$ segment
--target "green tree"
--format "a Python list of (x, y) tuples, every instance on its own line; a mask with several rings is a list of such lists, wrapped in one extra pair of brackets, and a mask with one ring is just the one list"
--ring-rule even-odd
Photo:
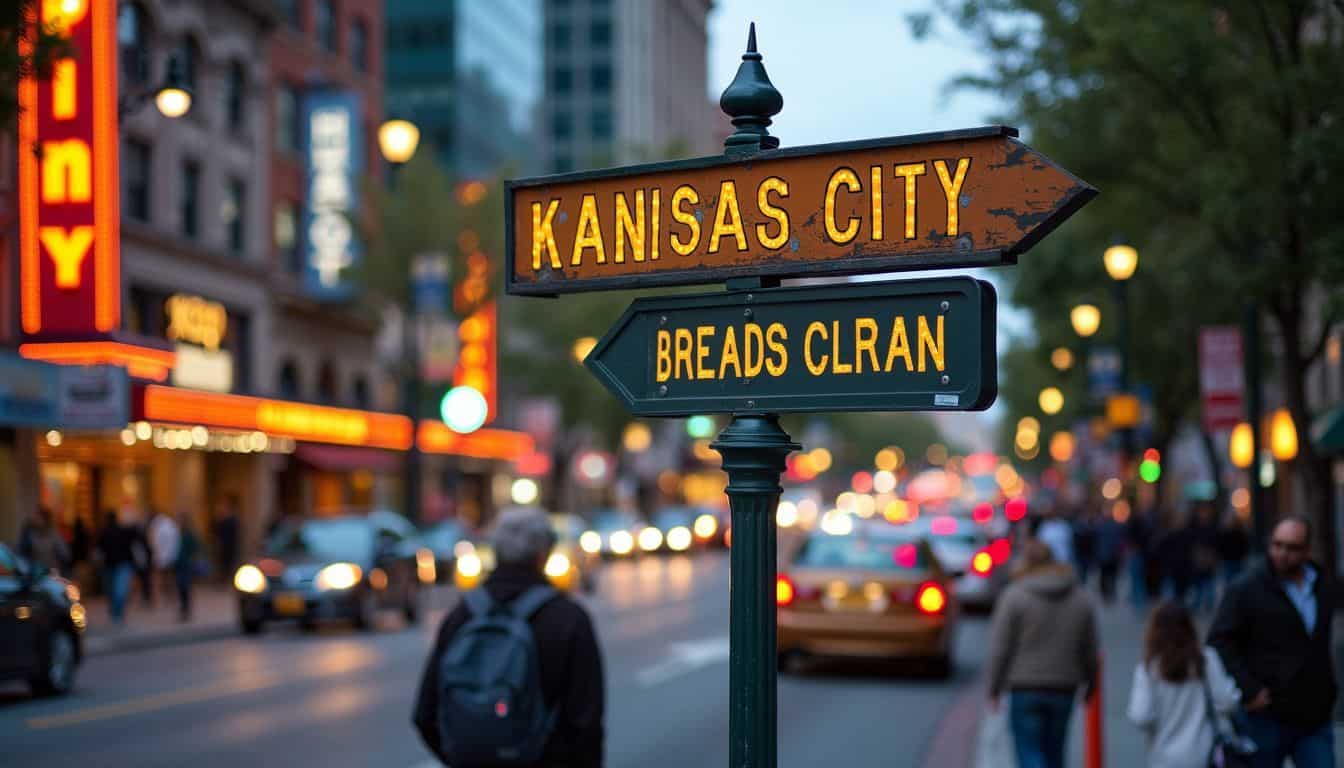
[(0, 124), (6, 132), (12, 130), (19, 111), (17, 93), (19, 82), (27, 76), (48, 77), (53, 61), (63, 57), (78, 54), (63, 35), (51, 26), (43, 25), (36, 28), (31, 47), (21, 46), (20, 41), (27, 26), (25, 19), (36, 16), (39, 5), (38, 0), (4, 0), (0, 5)]

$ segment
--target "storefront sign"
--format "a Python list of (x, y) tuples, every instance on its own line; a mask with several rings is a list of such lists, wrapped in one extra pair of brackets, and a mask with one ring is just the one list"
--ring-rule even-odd
[(55, 394), (58, 387), (59, 368), (52, 364), (25, 359), (9, 353), (0, 353), (0, 426), (53, 427), (59, 423), (59, 409)]
[(104, 365), (100, 366), (62, 366), (59, 371), (58, 402), (60, 413), (60, 427), (68, 429), (112, 429), (124, 427), (130, 419), (130, 395), (129, 378), (126, 368)]
[[(30, 35), (38, 21), (68, 35), (77, 56), (55, 61), (48, 79), (25, 77), (18, 85), (18, 175), (20, 220), (21, 316), (23, 332), (29, 336), (85, 336), (112, 331), (119, 326), (121, 297), (119, 253), (117, 44), (114, 36), (116, 3), (87, 0), (39, 0), (27, 20)], [(19, 42), (20, 50), (31, 47), (31, 37)]]
[(1198, 340), (1199, 374), (1203, 418), (1206, 429), (1211, 433), (1231, 429), (1245, 419), (1243, 404), (1244, 382), (1242, 339), (1240, 329), (1234, 326), (1208, 326), (1200, 329)]
[(671, 416), (740, 411), (789, 412), (979, 410), (990, 406), (997, 392), (995, 346), (995, 293), (987, 282), (961, 277), (951, 278), (662, 297), (636, 300), (587, 358), (586, 365), (637, 416)]
[(362, 167), (362, 140), (358, 96), (352, 92), (336, 91), (320, 91), (306, 96), (304, 117), (307, 170), (307, 195), (303, 229), (306, 249), (305, 286), (311, 294), (320, 298), (337, 299), (348, 296), (350, 288), (342, 279), (342, 273), (354, 265), (360, 251), (353, 220), (358, 204), (357, 186)]
[(165, 310), (168, 320), (166, 335), (170, 340), (181, 341), (201, 346), (210, 351), (217, 351), (228, 330), (228, 316), (223, 304), (187, 294), (175, 294), (165, 302)]
[(767, 151), (746, 158), (716, 157), (514, 181), (506, 185), (507, 289), (512, 294), (542, 294), (718, 282), (737, 277), (845, 274), (1011, 263), (1096, 194), (1096, 190), (1016, 139), (1015, 128), (996, 127)]
[(171, 383), (175, 386), (214, 392), (230, 392), (234, 386), (234, 364), (232, 355), (226, 351), (214, 351), (186, 344), (177, 344), (176, 349), (176, 362), (171, 375)]

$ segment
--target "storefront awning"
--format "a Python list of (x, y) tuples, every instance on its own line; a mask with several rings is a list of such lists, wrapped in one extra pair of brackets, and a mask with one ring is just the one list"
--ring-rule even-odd
[(1311, 432), (1313, 443), (1323, 453), (1331, 455), (1344, 455), (1344, 406), (1338, 406), (1317, 418), (1313, 423)]
[(331, 472), (340, 472), (364, 470), (380, 474), (391, 474), (400, 470), (402, 459), (398, 454), (377, 449), (331, 445), (301, 444), (296, 447), (295, 457), (316, 469)]

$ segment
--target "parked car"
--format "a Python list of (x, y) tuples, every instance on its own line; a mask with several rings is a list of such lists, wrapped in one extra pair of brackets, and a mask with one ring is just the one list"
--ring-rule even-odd
[[(591, 593), (596, 587), (596, 570), (600, 559), (598, 554), (584, 550), (579, 542), (584, 530), (583, 521), (571, 515), (548, 515), (557, 538), (544, 566), (545, 575), (552, 585), (562, 591), (571, 592), (577, 589)], [(459, 590), (468, 590), (477, 587), (496, 568), (496, 559), (492, 548), (486, 540), (459, 545), (459, 554), (454, 572), (454, 582)]]
[[(659, 546), (647, 551), (684, 552), (689, 550), (696, 541), (693, 531), (696, 525), (696, 511), (687, 507), (663, 507), (654, 512), (648, 526), (658, 531)], [(640, 537), (641, 549), (646, 542), (642, 531)]]
[(959, 603), (964, 607), (987, 611), (992, 609), (999, 596), (1007, 587), (1011, 579), (1009, 563), (1011, 556), (1011, 542), (1007, 535), (994, 536), (990, 527), (961, 515), (935, 515), (923, 517), (900, 527), (908, 533), (927, 537), (934, 554), (954, 581), (953, 591)]
[(470, 544), (472, 536), (468, 526), (457, 520), (450, 519), (437, 522), (421, 535), (422, 546), (432, 552), (436, 583), (446, 583), (452, 580), (455, 569), (458, 552), (463, 542)]
[(379, 609), (397, 609), (409, 624), (419, 621), (419, 598), (422, 582), (433, 582), (434, 574), (418, 567), (417, 559), (432, 561), (432, 554), (419, 547), (415, 527), (396, 513), (379, 511), (365, 515), (355, 514), (300, 520), (282, 524), (265, 544), (262, 556), (237, 568), (233, 581), (239, 602), (240, 625), (246, 634), (259, 633), (270, 620), (298, 620), (304, 628), (326, 619), (348, 619), (361, 629), (373, 629)]
[(86, 619), (78, 588), (73, 584), (19, 556), (5, 545), (0, 544), (0, 680), (22, 680), (27, 682), (35, 695), (62, 695), (72, 691), (83, 652), (82, 637)]

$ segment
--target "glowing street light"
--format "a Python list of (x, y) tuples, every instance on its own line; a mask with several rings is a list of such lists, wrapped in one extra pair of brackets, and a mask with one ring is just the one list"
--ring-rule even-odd
[(1104, 251), (1103, 260), (1107, 273), (1115, 281), (1126, 281), (1133, 275), (1136, 270), (1138, 262), (1138, 253), (1134, 247), (1123, 244), (1117, 244), (1109, 247)]
[(173, 119), (183, 116), (190, 110), (193, 100), (193, 96), (186, 84), (178, 58), (174, 56), (169, 59), (164, 81), (154, 94), (155, 107), (166, 117)]
[(1051, 363), (1055, 369), (1062, 372), (1070, 369), (1074, 363), (1074, 357), (1072, 351), (1065, 347), (1058, 347), (1053, 350), (1051, 354)]
[(1062, 409), (1064, 405), (1064, 394), (1056, 387), (1048, 387), (1040, 391), (1038, 398), (1038, 402), (1042, 412), (1048, 415), (1054, 415), (1059, 413)]
[(443, 421), (451, 430), (460, 434), (470, 434), (484, 425), (488, 415), (488, 404), (483, 394), (475, 388), (463, 385), (452, 388), (445, 394), (440, 404), (440, 413)]
[(1286, 408), (1279, 408), (1272, 414), (1270, 425), (1270, 444), (1271, 452), (1275, 459), (1282, 462), (1291, 461), (1298, 455), (1298, 435), (1291, 414)]
[(385, 160), (396, 165), (405, 164), (415, 155), (420, 138), (420, 131), (415, 124), (405, 119), (393, 118), (385, 121), (378, 129), (377, 136), (380, 150)]
[(1245, 469), (1250, 467), (1254, 461), (1254, 435), (1249, 423), (1243, 422), (1236, 425), (1231, 433), (1229, 444), (1229, 457), (1233, 465), (1238, 468)]
[(1100, 310), (1094, 305), (1088, 304), (1081, 304), (1072, 308), (1070, 315), (1071, 324), (1075, 332), (1082, 338), (1088, 338), (1094, 335), (1099, 328), (1101, 320)]

